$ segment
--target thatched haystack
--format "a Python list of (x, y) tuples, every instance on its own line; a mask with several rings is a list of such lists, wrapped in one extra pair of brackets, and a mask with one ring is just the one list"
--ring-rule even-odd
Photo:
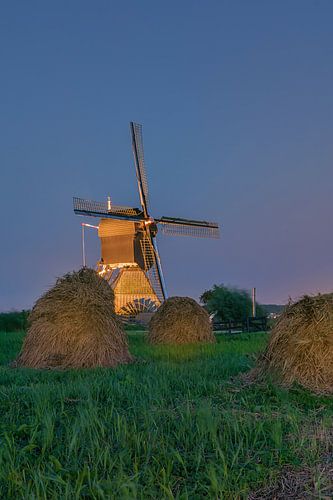
[(83, 268), (77, 272), (69, 273), (57, 280), (56, 285), (38, 299), (29, 316), (29, 326), (22, 350), (15, 365), (36, 368), (62, 368), (113, 367), (121, 363), (129, 363), (132, 359), (128, 351), (126, 336), (114, 312), (114, 294), (110, 285), (92, 269)]
[(194, 299), (187, 297), (171, 297), (165, 301), (151, 319), (149, 326), (148, 341), (154, 344), (182, 344), (202, 342), (215, 342), (215, 339), (208, 313)]
[(271, 373), (283, 384), (288, 386), (295, 382), (315, 392), (322, 393), (333, 393), (333, 294), (321, 294), (312, 297), (305, 296), (297, 302), (289, 304), (277, 322), (271, 333), (269, 344), (265, 352), (259, 361), (258, 373)]

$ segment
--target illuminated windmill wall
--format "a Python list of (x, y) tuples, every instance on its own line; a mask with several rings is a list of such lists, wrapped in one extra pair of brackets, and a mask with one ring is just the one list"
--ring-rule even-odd
[(218, 223), (169, 217), (152, 218), (148, 211), (148, 188), (145, 168), (141, 125), (131, 122), (130, 126), (134, 159), (140, 199), (141, 208), (135, 208), (111, 205), (110, 201), (104, 202), (96, 202), (77, 198), (73, 199), (75, 214), (100, 218), (98, 233), (101, 243), (101, 259), (97, 264), (97, 270), (113, 287), (115, 294), (115, 305), (117, 313), (123, 315), (135, 315), (141, 312), (154, 312), (166, 298), (167, 294), (157, 245), (156, 236), (159, 229), (165, 234), (171, 235), (216, 238), (220, 237)]

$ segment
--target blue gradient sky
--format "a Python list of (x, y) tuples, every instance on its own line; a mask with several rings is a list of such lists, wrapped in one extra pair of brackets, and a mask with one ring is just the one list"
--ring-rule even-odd
[[(197, 296), (214, 283), (229, 283), (244, 287), (256, 286), (260, 302), (282, 302), (306, 292), (333, 290), (332, 171), (333, 147), (333, 4), (332, 0), (226, 1), (59, 1), (16, 1), (0, 3), (1, 90), (0, 135), (1, 189), (0, 310), (27, 307), (60, 275), (81, 265), (80, 219), (72, 213), (72, 195), (104, 200), (109, 193), (115, 203), (139, 205), (127, 122), (133, 120), (143, 123), (146, 159), (153, 214), (218, 220), (224, 226), (221, 241), (160, 237), (159, 242), (169, 293)], [(93, 265), (99, 256), (97, 236), (91, 232), (88, 244), (88, 264)]]

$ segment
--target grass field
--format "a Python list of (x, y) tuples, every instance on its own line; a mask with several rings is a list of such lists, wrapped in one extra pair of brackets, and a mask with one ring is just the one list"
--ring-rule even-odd
[(267, 341), (266, 334), (244, 334), (233, 337), (219, 336), (217, 345), (168, 348), (146, 346), (143, 333), (130, 331), (130, 350), (137, 358), (137, 363), (114, 370), (105, 369), (58, 372), (8, 368), (8, 363), (15, 358), (21, 346), (23, 333), (0, 333), (0, 498), (185, 498), (247, 498), (249, 494), (276, 480), (286, 471), (309, 471), (318, 498), (327, 496), (327, 478), (319, 467), (328, 461), (332, 449), (327, 437), (332, 436), (333, 398), (314, 396), (298, 387), (288, 391), (274, 386), (270, 381), (249, 385), (239, 375), (253, 366), (256, 357)]

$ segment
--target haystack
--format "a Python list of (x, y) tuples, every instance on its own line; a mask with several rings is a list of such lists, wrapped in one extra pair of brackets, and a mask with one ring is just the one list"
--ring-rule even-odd
[(57, 280), (56, 285), (38, 299), (29, 316), (29, 326), (22, 350), (15, 364), (21, 366), (36, 368), (61, 368), (114, 367), (121, 363), (127, 363), (131, 361), (125, 334), (114, 312), (114, 294), (109, 284), (92, 269), (83, 268), (77, 272), (69, 273)]
[(305, 296), (297, 302), (289, 304), (279, 319), (271, 334), (268, 347), (259, 362), (259, 373), (269, 372), (275, 376), (278, 381), (288, 386), (295, 382), (315, 392), (322, 393), (333, 393), (333, 294), (320, 294), (314, 297)]
[(215, 342), (215, 338), (212, 329), (208, 313), (194, 300), (188, 297), (171, 297), (165, 301), (151, 319), (149, 326), (148, 341), (154, 344), (181, 344), (203, 342)]

